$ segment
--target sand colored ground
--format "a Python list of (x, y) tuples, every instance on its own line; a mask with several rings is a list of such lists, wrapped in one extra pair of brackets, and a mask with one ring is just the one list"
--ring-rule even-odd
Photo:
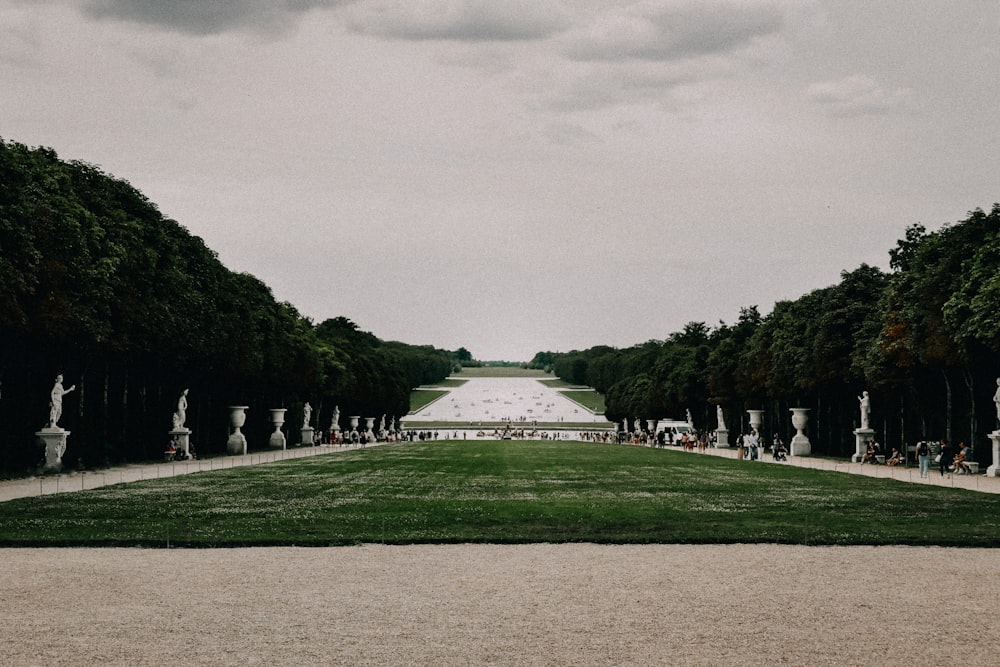
[(0, 549), (0, 665), (826, 665), (992, 665), (1000, 662), (1000, 553), (991, 550), (897, 547), (820, 548), (764, 545), (697, 546), (675, 545), (367, 546), (340, 548), (262, 548), (231, 550)]

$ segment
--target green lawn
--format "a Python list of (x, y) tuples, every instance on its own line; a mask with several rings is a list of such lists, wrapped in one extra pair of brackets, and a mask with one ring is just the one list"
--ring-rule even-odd
[(445, 395), (450, 392), (444, 390), (416, 389), (410, 392), (410, 405), (409, 409), (411, 413), (419, 410), (435, 400)]
[(432, 387), (441, 388), (452, 388), (461, 386), (468, 382), (468, 379), (449, 378), (426, 386)]
[(593, 390), (583, 391), (563, 390), (558, 393), (580, 404), (594, 412), (602, 415), (606, 409), (604, 396), (598, 392)]
[(483, 442), (449, 441), (385, 446), (281, 462), (0, 503), (0, 546), (122, 545), (214, 547), (252, 545), (340, 545), (364, 543), (562, 542), (631, 543), (705, 543), (886, 544), (1000, 546), (1000, 496), (780, 465), (754, 464), (699, 454), (575, 442), (521, 441)]

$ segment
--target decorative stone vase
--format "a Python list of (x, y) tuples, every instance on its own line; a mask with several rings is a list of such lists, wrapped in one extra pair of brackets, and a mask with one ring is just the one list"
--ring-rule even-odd
[(285, 436), (281, 430), (283, 423), (284, 425), (286, 409), (270, 409), (271, 419), (274, 426), (274, 430), (269, 439), (269, 447), (272, 449), (286, 449), (287, 442)]
[(811, 444), (804, 431), (808, 420), (808, 416), (809, 408), (804, 408), (798, 407), (789, 409), (792, 413), (792, 423), (797, 431), (790, 444), (790, 449), (789, 453), (791, 456), (804, 455), (809, 455), (811, 452)]
[(234, 430), (227, 442), (227, 452), (231, 455), (244, 455), (247, 451), (247, 440), (240, 430), (245, 423), (246, 419), (246, 412), (249, 406), (230, 406), (230, 417), (231, 425)]
[(353, 431), (357, 430), (360, 418), (359, 416), (350, 416), (350, 430)]
[(747, 410), (750, 425), (757, 433), (761, 438), (762, 443), (764, 439), (761, 430), (763, 420), (764, 410)]

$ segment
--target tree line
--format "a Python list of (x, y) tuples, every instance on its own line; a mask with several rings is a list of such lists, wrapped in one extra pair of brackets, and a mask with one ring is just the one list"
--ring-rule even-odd
[(52, 149), (29, 147), (0, 138), (0, 470), (11, 474), (32, 470), (41, 455), (33, 434), (47, 423), (49, 391), (58, 373), (78, 389), (67, 395), (60, 426), (71, 431), (65, 464), (93, 466), (160, 457), (179, 394), (188, 388), (187, 424), (200, 454), (224, 453), (228, 430), (228, 405), (250, 405), (245, 431), (252, 447), (268, 442), (270, 408), (286, 407), (288, 424), (301, 424), (303, 403), (311, 402), (314, 427), (329, 428), (335, 405), (345, 415), (400, 417), (408, 411), (410, 388), (443, 379), (472, 354), (381, 340), (340, 316), (315, 325), (288, 303), (276, 301), (270, 289), (253, 275), (228, 270), (202, 240), (168, 217), (131, 185), (87, 163), (61, 160)]
[(922, 224), (912, 224), (889, 254), (890, 272), (866, 265), (842, 273), (840, 283), (779, 303), (765, 316), (754, 306), (743, 308), (734, 324), (692, 322), (663, 340), (654, 340), (625, 349), (600, 346), (565, 353), (539, 352), (529, 366), (549, 369), (566, 382), (589, 385), (606, 395), (607, 418), (680, 418), (690, 408), (697, 428), (716, 428), (716, 405), (721, 405), (730, 431), (747, 430), (747, 409), (765, 409), (765, 438), (777, 431), (787, 442), (792, 430), (789, 408), (810, 408), (808, 430), (815, 453), (843, 456), (854, 452), (854, 430), (860, 426), (859, 395), (866, 389), (872, 398), (872, 425), (883, 445), (900, 447), (924, 440), (968, 441), (985, 462), (989, 457), (987, 433), (998, 427), (994, 400), (1000, 363), (1000, 206), (995, 203), (989, 213), (977, 208), (965, 219), (929, 233)]

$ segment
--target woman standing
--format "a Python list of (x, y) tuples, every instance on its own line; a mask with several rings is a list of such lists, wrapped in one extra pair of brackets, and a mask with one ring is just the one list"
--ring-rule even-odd
[(944, 476), (945, 472), (951, 465), (954, 455), (950, 448), (945, 440), (940, 440), (941, 445), (939, 457), (940, 475)]

